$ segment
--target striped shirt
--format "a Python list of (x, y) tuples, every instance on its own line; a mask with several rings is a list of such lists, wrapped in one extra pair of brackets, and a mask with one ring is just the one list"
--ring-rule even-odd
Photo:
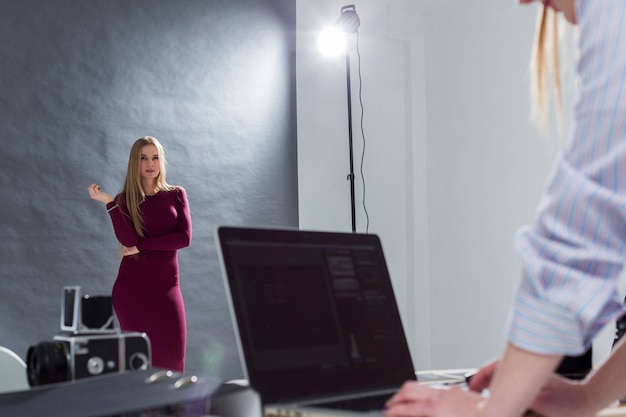
[(590, 345), (596, 334), (608, 323), (614, 322), (624, 310), (617, 289), (617, 281), (623, 266), (626, 239), (626, 0), (575, 0), (579, 32), (579, 58), (577, 72), (580, 89), (574, 115), (574, 121), (567, 145), (556, 159), (533, 224), (520, 230), (516, 236), (516, 248), (523, 265), (522, 277), (509, 317), (508, 340), (518, 347), (535, 353), (575, 355), (583, 353)]

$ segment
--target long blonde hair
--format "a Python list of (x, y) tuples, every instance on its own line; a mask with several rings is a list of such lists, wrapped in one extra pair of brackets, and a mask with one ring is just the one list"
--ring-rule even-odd
[(542, 133), (546, 133), (550, 109), (550, 91), (548, 87), (548, 81), (552, 84), (552, 91), (556, 109), (559, 132), (562, 132), (563, 118), (559, 61), (557, 17), (556, 13), (550, 8), (544, 6), (539, 10), (533, 52), (531, 60), (531, 99), (532, 103), (531, 112), (532, 117)]
[(122, 197), (125, 197), (128, 213), (133, 223), (135, 230), (140, 237), (144, 237), (143, 219), (141, 215), (140, 205), (145, 201), (146, 197), (141, 184), (141, 173), (140, 169), (141, 153), (144, 146), (149, 145), (153, 145), (157, 148), (159, 165), (159, 174), (155, 180), (157, 191), (168, 191), (176, 188), (166, 183), (166, 161), (164, 153), (164, 148), (156, 138), (149, 136), (138, 138), (131, 148), (128, 162), (128, 166), (124, 185), (120, 193), (116, 198), (116, 203), (120, 205)]

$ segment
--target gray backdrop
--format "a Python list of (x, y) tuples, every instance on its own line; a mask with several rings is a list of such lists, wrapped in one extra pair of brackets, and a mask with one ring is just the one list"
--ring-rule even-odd
[(214, 241), (214, 229), (221, 224), (297, 226), (297, 202), (295, 108), (295, 0), (0, 0), (0, 80), (0, 190), (3, 200), (0, 206), (0, 343), (25, 358), (28, 347), (51, 338), (58, 332), (62, 286), (79, 285), (91, 295), (110, 294), (120, 260), (111, 224), (102, 204), (89, 199), (87, 186), (95, 181), (113, 195), (121, 189), (131, 144), (142, 135), (154, 135), (165, 144), (169, 183), (186, 187), (192, 212), (193, 242), (179, 254), (182, 289), (186, 304), (188, 332), (187, 370), (209, 372), (224, 378), (239, 378), (242, 374)]

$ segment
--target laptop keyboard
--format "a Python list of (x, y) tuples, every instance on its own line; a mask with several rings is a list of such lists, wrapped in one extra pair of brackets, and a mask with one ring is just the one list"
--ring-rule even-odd
[(356, 411), (362, 411), (381, 410), (392, 394), (382, 394), (371, 396), (361, 397), (314, 404), (313, 406), (318, 407), (336, 409)]

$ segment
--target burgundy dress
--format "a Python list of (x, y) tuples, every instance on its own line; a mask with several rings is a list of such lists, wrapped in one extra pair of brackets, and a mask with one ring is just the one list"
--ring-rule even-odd
[[(122, 330), (127, 331), (145, 332), (150, 339), (152, 355), (152, 366), (183, 372), (186, 347), (186, 321), (184, 304), (179, 284), (178, 249), (186, 247), (190, 244), (192, 233), (191, 217), (185, 190), (181, 186), (171, 191), (161, 191), (152, 196), (147, 196), (145, 201), (140, 205), (144, 228), (144, 238), (140, 238), (136, 232), (129, 217), (124, 214), (127, 210), (123, 196), (119, 207), (110, 211), (115, 234), (120, 243), (127, 247), (137, 246), (140, 254), (127, 256), (121, 260), (118, 275), (112, 290), (112, 302)], [(107, 210), (116, 205), (113, 201), (107, 205)]]

